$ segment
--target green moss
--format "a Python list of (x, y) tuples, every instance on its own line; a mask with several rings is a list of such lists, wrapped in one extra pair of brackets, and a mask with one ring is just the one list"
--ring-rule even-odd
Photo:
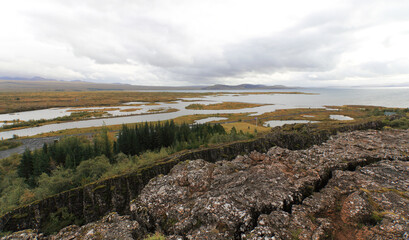
[(316, 223), (317, 220), (315, 216), (311, 213), (306, 216), (314, 223)]
[(298, 228), (291, 231), (291, 240), (299, 240), (299, 235), (301, 234), (302, 230), (301, 228)]
[(28, 213), (17, 213), (19, 214), (14, 214), (12, 217), (12, 218), (17, 219), (19, 219), (24, 218), (28, 216)]
[(163, 229), (167, 229), (166, 230), (171, 228), (178, 222), (177, 219), (166, 217), (165, 221), (161, 223)]
[(143, 240), (165, 240), (166, 238), (165, 236), (157, 232), (154, 234), (150, 235)]
[(381, 213), (377, 211), (373, 211), (371, 215), (371, 219), (374, 224), (376, 224), (382, 221), (383, 217), (382, 213)]
[(100, 185), (96, 187), (91, 191), (94, 192), (98, 190), (106, 187), (106, 185)]
[(378, 190), (373, 190), (373, 192), (382, 193), (388, 192), (392, 192), (398, 195), (403, 198), (408, 199), (409, 199), (409, 192), (407, 191), (400, 191), (396, 189), (386, 188), (382, 188)]

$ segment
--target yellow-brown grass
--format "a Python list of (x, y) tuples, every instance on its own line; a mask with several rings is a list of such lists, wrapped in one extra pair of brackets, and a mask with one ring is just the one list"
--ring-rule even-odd
[(245, 133), (251, 133), (253, 134), (256, 129), (258, 133), (266, 132), (271, 131), (271, 128), (265, 127), (259, 125), (257, 126), (251, 123), (245, 122), (237, 122), (233, 123), (229, 123), (223, 124), (222, 125), (225, 129), (225, 131), (230, 132), (234, 126), (237, 132), (242, 131)]
[(211, 95), (211, 93), (191, 93), (169, 92), (140, 92), (98, 91), (94, 91), (90, 92), (0, 92), (0, 113), (6, 113), (49, 108), (54, 107), (81, 107), (104, 106), (117, 106), (127, 102), (148, 102), (154, 104), (151, 102), (162, 102), (175, 101), (181, 98), (198, 97), (207, 95)]
[(220, 110), (233, 109), (237, 109), (250, 108), (257, 107), (265, 105), (266, 104), (241, 103), (243, 102), (222, 102), (224, 103), (219, 103), (207, 105), (203, 104), (191, 104), (186, 107), (186, 109), (205, 110)]

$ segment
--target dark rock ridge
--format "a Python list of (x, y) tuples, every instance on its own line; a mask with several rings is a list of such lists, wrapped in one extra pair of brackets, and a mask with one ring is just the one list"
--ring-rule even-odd
[[(221, 161), (213, 163), (202, 160), (185, 161), (178, 164), (166, 175), (160, 175), (150, 180), (137, 197), (130, 203), (131, 217), (112, 214), (100, 221), (86, 225), (80, 228), (75, 226), (67, 227), (54, 236), (47, 237), (31, 232), (16, 233), (8, 238), (24, 236), (41, 239), (97, 239), (97, 235), (110, 239), (132, 237), (139, 240), (149, 232), (159, 231), (171, 239), (408, 239), (409, 235), (409, 139), (409, 130), (393, 130), (391, 131), (358, 131), (339, 134), (321, 145), (304, 150), (290, 150), (278, 147), (270, 148), (266, 153), (252, 152), (248, 155), (238, 156), (232, 161)], [(108, 225), (112, 234), (107, 232)], [(124, 235), (112, 235), (120, 232)]]
[(114, 211), (120, 214), (129, 214), (129, 202), (137, 197), (145, 185), (154, 177), (161, 174), (166, 174), (179, 162), (190, 159), (203, 159), (210, 162), (215, 162), (224, 159), (228, 160), (233, 158), (237, 155), (247, 153), (254, 150), (265, 152), (272, 146), (279, 146), (294, 149), (304, 148), (325, 141), (330, 135), (340, 131), (349, 131), (359, 129), (368, 129), (372, 128), (377, 129), (382, 127), (381, 122), (366, 122), (358, 124), (342, 126), (331, 131), (320, 131), (308, 132), (303, 134), (289, 133), (278, 131), (267, 136), (249, 141), (227, 144), (207, 149), (202, 149), (191, 151), (185, 151), (164, 159), (154, 166), (146, 168), (134, 173), (114, 177), (61, 193), (16, 209), (0, 217), (0, 231), (17, 231), (25, 229), (40, 229), (40, 232), (50, 220), (50, 215), (64, 210), (74, 218), (85, 223), (96, 221), (110, 212)]
[[(409, 162), (403, 162), (409, 160), (409, 131), (367, 131), (341, 134), (333, 138), (321, 146), (315, 146), (306, 150), (292, 151), (278, 147), (273, 147), (265, 154), (256, 152), (243, 156), (239, 156), (232, 161), (221, 161), (213, 164), (202, 160), (189, 161), (176, 165), (167, 176), (154, 177), (131, 204), (131, 210), (135, 219), (148, 230), (161, 232), (172, 237), (178, 237), (190, 239), (261, 239), (322, 239), (333, 236), (341, 238), (342, 234), (346, 234), (346, 239), (399, 239), (409, 234), (409, 179)], [(356, 171), (347, 171), (363, 165), (369, 165)], [(333, 171), (335, 177), (331, 178)]]

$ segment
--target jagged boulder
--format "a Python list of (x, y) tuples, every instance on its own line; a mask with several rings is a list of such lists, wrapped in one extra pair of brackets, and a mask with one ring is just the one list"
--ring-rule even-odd
[(141, 228), (137, 221), (131, 220), (129, 216), (119, 216), (116, 212), (106, 215), (102, 220), (79, 227), (74, 225), (66, 227), (59, 231), (59, 233), (55, 235), (49, 237), (50, 240), (55, 240), (59, 239), (63, 240), (76, 239), (88, 240), (101, 239), (116, 239), (131, 240), (137, 237), (141, 237), (145, 234)]
[(374, 221), (372, 218), (373, 212), (374, 210), (369, 201), (368, 196), (365, 191), (356, 191), (351, 194), (344, 200), (341, 211), (341, 218), (343, 222), (347, 224), (362, 223), (369, 223)]
[(238, 157), (231, 162), (223, 161), (211, 163), (200, 160), (188, 161), (175, 166), (169, 175), (157, 177), (148, 184), (137, 199), (131, 203), (131, 209), (135, 218), (149, 229), (156, 229), (168, 234), (182, 235), (197, 239), (212, 234), (211, 239), (225, 239), (237, 237), (255, 226), (255, 219), (262, 213), (274, 210), (286, 210), (295, 201), (299, 201), (302, 197), (300, 193), (305, 184), (296, 183), (286, 166), (264, 154), (253, 152), (250, 156)]

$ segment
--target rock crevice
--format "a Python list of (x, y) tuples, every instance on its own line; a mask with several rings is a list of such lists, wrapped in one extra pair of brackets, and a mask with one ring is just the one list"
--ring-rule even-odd
[[(408, 160), (409, 136), (408, 131), (367, 131), (340, 134), (322, 145), (303, 150), (293, 151), (274, 146), (265, 154), (254, 152), (244, 156), (238, 156), (232, 162), (224, 161), (211, 163), (200, 160), (186, 162), (176, 165), (168, 175), (157, 177), (150, 181), (131, 205), (131, 209), (135, 218), (151, 228), (165, 233), (170, 236), (177, 236), (189, 239), (202, 239), (206, 237), (213, 239), (262, 239), (266, 236), (277, 239), (288, 239), (295, 236), (307, 239), (315, 237), (323, 238), (330, 234), (336, 234), (337, 230), (331, 227), (331, 218), (316, 217), (332, 208), (336, 208), (336, 202), (344, 196), (350, 200), (350, 194), (363, 195), (355, 192), (364, 187), (358, 180), (362, 171), (381, 166), (380, 171), (390, 178), (403, 172), (389, 171), (386, 167), (393, 169), (397, 166), (405, 169)], [(378, 209), (361, 207), (356, 216), (351, 216), (359, 226), (375, 222)], [(341, 173), (345, 175), (351, 174), (354, 184), (339, 184)], [(404, 175), (399, 183), (390, 186), (393, 191), (400, 191), (400, 184), (408, 184)], [(375, 200), (368, 198), (351, 205), (355, 206), (368, 201), (373, 204)], [(383, 174), (379, 174), (369, 180), (374, 184), (380, 184), (377, 180)], [(339, 213), (342, 219), (350, 219), (344, 215), (348, 210)], [(385, 186), (385, 179), (382, 179), (382, 186)], [(210, 177), (208, 169), (213, 169)], [(334, 192), (327, 189), (339, 189)], [(347, 209), (346, 205), (339, 208)], [(273, 227), (280, 226), (279, 230)], [(361, 220), (359, 214), (363, 215)]]

